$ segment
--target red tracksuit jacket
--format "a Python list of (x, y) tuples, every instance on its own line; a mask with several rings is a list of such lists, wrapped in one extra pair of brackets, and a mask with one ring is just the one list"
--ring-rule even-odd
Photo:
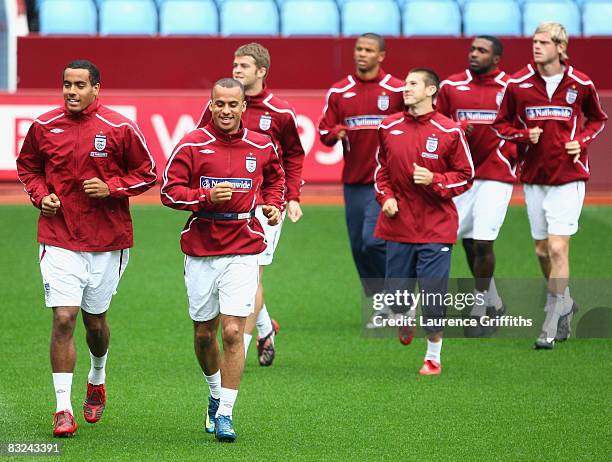
[[(458, 225), (458, 216), (452, 197), (462, 193), (471, 187), (474, 169), (468, 145), (463, 132), (457, 124), (434, 110), (416, 118), (408, 113), (398, 113), (384, 120), (379, 129), (380, 147), (377, 158), (378, 164), (375, 174), (375, 185), (376, 197), (381, 207), (388, 198), (396, 198), (399, 212), (391, 219), (380, 213), (374, 235), (385, 240), (408, 243), (435, 243), (450, 244), (456, 241)], [(413, 178), (414, 167), (413, 162), (434, 172), (433, 182), (427, 186), (415, 184)]]
[[(607, 116), (602, 109), (593, 83), (588, 76), (576, 70), (566, 63), (566, 69), (562, 80), (551, 98), (547, 94), (545, 81), (538, 72), (535, 64), (530, 64), (514, 75), (508, 84), (494, 127), (501, 138), (518, 143), (521, 174), (520, 178), (522, 182), (531, 184), (558, 185), (589, 178), (587, 147), (597, 136), (603, 130)], [(565, 143), (572, 140), (578, 140), (582, 148), (578, 162), (573, 163), (573, 157), (568, 155), (564, 147)], [(544, 129), (536, 145), (529, 143), (529, 128), (537, 127)]]
[(471, 123), (474, 127), (472, 133), (467, 138), (475, 168), (475, 178), (511, 183), (516, 181), (515, 169), (516, 163), (516, 145), (498, 138), (490, 126), (495, 120), (509, 77), (503, 72), (497, 69), (485, 75), (474, 74), (467, 68), (464, 72), (452, 75), (442, 82), (436, 101), (436, 110), (460, 124), (464, 128)]
[[(225, 212), (244, 213), (255, 209), (258, 193), (261, 193), (265, 204), (276, 206), (280, 211), (284, 204), (284, 173), (275, 147), (269, 137), (244, 129), (233, 135), (228, 135), (218, 130), (212, 122), (203, 127), (190, 132), (176, 146), (165, 169), (160, 193), (162, 203), (168, 207), (195, 212), (201, 211), (217, 213)], [(188, 220), (181, 234), (181, 249), (185, 254), (198, 257), (240, 254), (259, 254), (266, 248), (265, 236), (261, 225), (257, 218), (234, 220), (214, 220), (197, 217), (194, 212)], [(233, 184), (233, 194), (231, 200), (220, 204), (212, 204), (209, 191), (219, 182), (228, 181)]]
[(346, 184), (372, 184), (374, 171), (376, 167), (375, 156), (378, 145), (378, 136), (376, 131), (383, 119), (403, 109), (403, 96), (404, 82), (381, 70), (376, 78), (369, 81), (362, 80), (353, 74), (334, 84), (327, 94), (325, 107), (319, 125), (320, 140), (324, 145), (333, 146), (338, 141), (337, 134), (342, 129), (347, 129), (347, 136), (342, 140), (343, 146), (344, 164), (342, 174), (342, 182)]
[[(79, 114), (73, 115), (62, 106), (42, 115), (34, 121), (28, 132), (17, 160), (17, 169), (20, 180), (34, 205), (40, 209), (43, 197), (55, 192), (61, 204), (56, 215), (48, 217), (40, 216), (38, 224), (38, 242), (74, 251), (101, 252), (128, 248), (133, 246), (133, 234), (128, 197), (140, 194), (153, 186), (157, 178), (154, 161), (147, 147), (144, 137), (135, 123), (116, 112), (102, 105), (97, 99)], [(91, 199), (84, 193), (83, 180), (97, 177), (106, 183), (110, 190), (110, 196), (103, 199)]]
[[(285, 174), (286, 189), (286, 199), (299, 201), (302, 182), (302, 170), (305, 154), (298, 134), (296, 114), (288, 103), (273, 95), (265, 86), (263, 91), (255, 96), (246, 96), (247, 107), (242, 116), (242, 122), (244, 127), (251, 131), (261, 133), (268, 136), (273, 140), (277, 147)], [(205, 126), (211, 121), (211, 112), (207, 104), (198, 124), (198, 129)]]

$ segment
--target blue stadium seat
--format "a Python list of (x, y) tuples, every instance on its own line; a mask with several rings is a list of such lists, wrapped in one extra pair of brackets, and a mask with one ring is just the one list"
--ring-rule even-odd
[(400, 36), (400, 12), (397, 3), (392, 0), (345, 0), (341, 6), (342, 32), (344, 36), (357, 35), (368, 32), (372, 32), (388, 36)]
[(273, 0), (225, 0), (220, 4), (221, 34), (225, 36), (234, 35), (277, 35), (279, 32), (279, 19), (277, 6)]
[(160, 13), (160, 33), (163, 35), (216, 35), (219, 31), (219, 24), (217, 7), (212, 0), (166, 0), (161, 4)]
[(283, 36), (302, 35), (326, 35), (336, 36), (340, 34), (339, 17), (339, 12), (336, 4), (334, 0), (283, 0), (281, 7), (281, 33)]
[(505, 36), (521, 36), (521, 12), (519, 4), (514, 0), (466, 0), (463, 9), (464, 35), (471, 36), (483, 34)]
[(97, 12), (94, 3), (90, 0), (42, 0), (39, 9), (39, 29), (41, 34), (97, 34)]
[(151, 0), (104, 0), (100, 9), (100, 33), (103, 35), (153, 35), (157, 33), (157, 9), (155, 3)]
[(436, 35), (441, 36), (461, 36), (461, 13), (457, 3), (453, 0), (407, 0), (404, 5), (402, 24), (404, 36), (413, 36), (417, 35), (424, 36)]
[(541, 22), (550, 21), (558, 22), (564, 25), (567, 31), (570, 36), (579, 36), (581, 33), (581, 16), (578, 6), (571, 0), (525, 0), (523, 7), (523, 35), (528, 36), (532, 35), (537, 27)]
[(585, 0), (583, 6), (583, 34), (586, 36), (603, 35), (612, 36), (612, 0)]

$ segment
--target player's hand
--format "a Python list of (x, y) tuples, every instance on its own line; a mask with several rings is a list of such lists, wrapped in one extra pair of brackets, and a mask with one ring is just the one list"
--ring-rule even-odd
[(532, 144), (537, 144), (539, 140), (541, 133), (543, 133), (543, 129), (539, 127), (534, 127), (536, 128), (531, 128), (529, 131), (529, 139)]
[(579, 160), (581, 149), (580, 143), (576, 140), (573, 140), (566, 143), (565, 142), (565, 147), (567, 154), (574, 157), (573, 159), (573, 163), (575, 163)]
[(390, 218), (392, 218), (397, 214), (398, 210), (398, 205), (396, 199), (392, 198), (388, 198), (384, 203), (382, 207), (382, 211), (384, 215)]
[(232, 187), (231, 183), (227, 182), (221, 182), (212, 188), (210, 192), (211, 200), (214, 204), (230, 201), (232, 197)]
[(428, 185), (432, 184), (433, 178), (433, 173), (427, 169), (419, 166), (415, 163), (413, 163), (414, 168), (413, 179), (415, 184)]
[(289, 200), (287, 206), (287, 215), (291, 221), (295, 223), (296, 222), (303, 216), (303, 213), (299, 202), (294, 200)]
[(90, 179), (83, 182), (84, 191), (90, 198), (99, 199), (108, 197), (110, 195), (110, 191), (108, 185), (97, 177), (95, 177)]
[(347, 130), (343, 128), (338, 132), (337, 137), (338, 140), (342, 140), (346, 136), (347, 132)]
[(41, 203), (41, 210), (43, 216), (51, 216), (56, 215), (57, 211), (60, 207), (60, 201), (56, 194), (52, 193), (43, 197)]
[(474, 130), (474, 125), (472, 124), (468, 124), (464, 126), (464, 131), (467, 137), (471, 136)]
[(268, 218), (268, 225), (272, 226), (277, 225), (280, 221), (281, 214), (278, 208), (274, 206), (266, 205), (262, 205), (262, 211), (265, 217)]

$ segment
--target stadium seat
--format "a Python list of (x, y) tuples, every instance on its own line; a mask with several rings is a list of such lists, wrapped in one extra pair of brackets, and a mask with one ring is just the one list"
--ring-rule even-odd
[(373, 32), (381, 35), (394, 36), (400, 36), (400, 12), (397, 3), (392, 0), (344, 0), (341, 8), (342, 28), (342, 32), (344, 36), (358, 35), (368, 32)]
[(280, 7), (281, 9), (281, 33), (283, 36), (302, 35), (321, 35), (336, 36), (340, 34), (339, 19), (339, 12), (336, 4), (334, 0), (285, 0)]
[(277, 35), (279, 32), (279, 19), (277, 6), (273, 0), (225, 0), (220, 4), (221, 34), (225, 36), (234, 35)]
[(164, 35), (218, 35), (219, 27), (218, 12), (215, 3), (211, 0), (165, 0), (162, 4), (160, 10), (160, 33)]
[(157, 33), (157, 10), (155, 4), (152, 0), (104, 0), (100, 10), (100, 34), (105, 35), (152, 35)]
[(586, 36), (603, 35), (612, 36), (612, 0), (586, 0), (583, 5), (583, 34)]
[(519, 4), (514, 0), (466, 0), (463, 9), (464, 35), (471, 36), (482, 34), (505, 36), (521, 36), (521, 12)]
[(402, 24), (404, 36), (413, 36), (417, 35), (422, 36), (436, 35), (447, 36), (461, 36), (461, 15), (460, 10), (457, 4), (454, 0), (407, 0), (404, 5)]
[(97, 34), (97, 12), (94, 3), (90, 0), (43, 0), (39, 7), (39, 28), (41, 34)]
[(523, 35), (528, 36), (532, 35), (537, 27), (541, 22), (550, 21), (558, 22), (564, 25), (567, 31), (570, 36), (579, 36), (581, 33), (581, 18), (578, 6), (571, 0), (525, 0), (523, 7)]

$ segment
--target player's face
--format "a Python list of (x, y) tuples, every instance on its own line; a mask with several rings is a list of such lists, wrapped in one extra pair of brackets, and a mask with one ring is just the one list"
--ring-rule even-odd
[(405, 87), (403, 92), (404, 104), (409, 107), (417, 105), (429, 97), (433, 96), (435, 94), (436, 86), (427, 86), (423, 74), (417, 72), (408, 74), (405, 81)]
[(266, 67), (257, 68), (255, 60), (252, 56), (235, 56), (233, 63), (233, 67), (232, 74), (233, 78), (241, 82), (246, 89), (251, 88), (256, 82), (264, 77), (266, 73)]
[(361, 72), (366, 72), (374, 70), (383, 61), (385, 53), (379, 50), (379, 46), (377, 41), (369, 38), (359, 38), (355, 44), (354, 53), (354, 58), (357, 69)]
[(218, 129), (226, 133), (234, 133), (238, 131), (242, 114), (246, 108), (246, 103), (243, 98), (240, 88), (237, 87), (229, 88), (214, 86), (210, 106), (213, 122)]
[(532, 43), (534, 62), (541, 65), (552, 63), (560, 59), (560, 55), (565, 49), (565, 44), (558, 44), (554, 42), (548, 32), (542, 32), (534, 35)]
[(499, 57), (494, 54), (493, 44), (486, 39), (476, 38), (471, 45), (468, 57), (470, 71), (476, 74), (486, 74), (495, 68), (499, 61)]
[(64, 71), (63, 82), (63, 96), (65, 101), (65, 105), (68, 111), (72, 113), (79, 113), (88, 107), (95, 99), (99, 93), (100, 83), (92, 87), (89, 77), (89, 71), (85, 69), (76, 69), (68, 68)]

